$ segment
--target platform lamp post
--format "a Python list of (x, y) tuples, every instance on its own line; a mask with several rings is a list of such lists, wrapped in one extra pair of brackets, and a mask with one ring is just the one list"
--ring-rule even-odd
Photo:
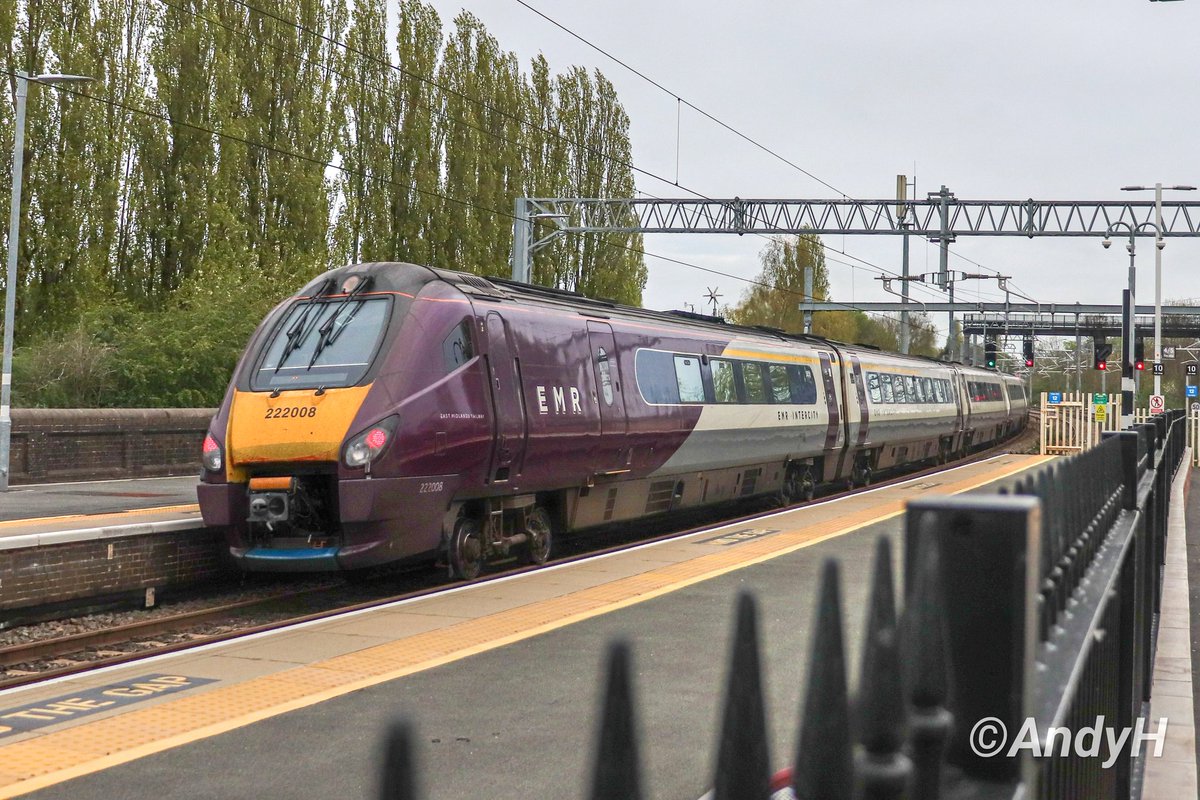
[(1128, 273), (1128, 288), (1125, 293), (1128, 299), (1123, 303), (1122, 340), (1122, 410), (1121, 425), (1122, 429), (1129, 428), (1133, 423), (1135, 388), (1133, 354), (1135, 334), (1136, 290), (1136, 277), (1135, 262), (1137, 234), (1146, 227), (1154, 228), (1156, 236), (1156, 245), (1159, 250), (1164, 246), (1161, 236), (1161, 230), (1154, 222), (1145, 222), (1135, 225), (1118, 220), (1109, 225), (1101, 245), (1107, 250), (1112, 243), (1110, 238), (1114, 231), (1123, 229), (1129, 232), (1129, 242), (1126, 247), (1130, 258)]
[(7, 263), (3, 341), (3, 362), (0, 374), (0, 491), (6, 491), (9, 487), (11, 460), (11, 386), (17, 269), (24, 146), (24, 130), (26, 101), (30, 82), (49, 85), (92, 81), (92, 77), (75, 75), (51, 73), (32, 76), (23, 72), (15, 72), (16, 92), (14, 144), (9, 236), (7, 246)]
[[(1162, 183), (1156, 183), (1153, 187), (1147, 186), (1128, 186), (1122, 187), (1122, 191), (1145, 191), (1153, 189), (1155, 193), (1155, 222), (1157, 226), (1157, 241), (1155, 265), (1155, 304), (1154, 327), (1154, 364), (1160, 364), (1162, 360), (1161, 327), (1161, 252), (1164, 246), (1162, 236), (1162, 193), (1164, 188), (1174, 191), (1193, 191), (1198, 187), (1187, 185), (1179, 185), (1164, 187)], [(1161, 375), (1156, 372), (1153, 377), (1154, 383), (1154, 394), (1161, 395)]]

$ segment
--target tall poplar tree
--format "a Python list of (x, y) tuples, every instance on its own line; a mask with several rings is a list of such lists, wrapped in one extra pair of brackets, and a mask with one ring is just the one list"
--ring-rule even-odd
[[(136, 126), (139, 189), (133, 211), (139, 220), (133, 237), (139, 252), (132, 263), (125, 289), (136, 295), (161, 303), (195, 272), (204, 256), (209, 236), (209, 217), (217, 152), (214, 136), (196, 127), (213, 129), (219, 122), (214, 110), (217, 76), (228, 77), (218, 71), (218, 42), (209, 25), (195, 15), (162, 5), (149, 57), (156, 89), (156, 110), (172, 122), (143, 116)], [(202, 14), (221, 0), (184, 0), (188, 7)]]
[[(526, 136), (526, 184), (524, 194), (528, 197), (560, 197), (570, 194), (568, 175), (569, 141), (561, 129), (556, 80), (544, 55), (539, 54), (532, 61), (524, 114), (528, 124)], [(572, 243), (561, 235), (550, 240), (533, 258), (532, 280), (535, 284), (565, 288), (569, 283)], [(534, 237), (539, 239), (551, 231), (550, 223), (534, 221)]]
[(434, 258), (443, 265), (484, 275), (507, 275), (511, 236), (511, 211), (515, 197), (524, 185), (520, 141), (523, 132), (521, 114), (522, 78), (515, 55), (503, 51), (477, 18), (465, 11), (455, 18), (455, 29), (446, 46), (437, 80), (442, 88), (444, 167), (443, 191), (446, 196), (436, 225)]
[(395, 72), (390, 62), (387, 44), (386, 0), (356, 0), (352, 13), (346, 49), (339, 62), (341, 83), (339, 95), (345, 107), (345, 120), (339, 145), (344, 170), (338, 179), (342, 205), (334, 233), (336, 252), (344, 262), (388, 260), (393, 257), (391, 228), (400, 221), (393, 216), (393, 195), (400, 190), (393, 184), (390, 164), (394, 129), (388, 118)]
[[(632, 159), (629, 138), (629, 118), (617, 100), (614, 86), (597, 70), (594, 81), (583, 67), (574, 67), (558, 80), (559, 118), (561, 128), (570, 143), (567, 156), (567, 195), (579, 197), (625, 198), (634, 196), (635, 186), (630, 164)], [(575, 238), (567, 247), (569, 261), (561, 266), (560, 285), (591, 296), (605, 297), (634, 305), (640, 304), (647, 274), (641, 252), (641, 234), (605, 233)]]
[(243, 172), (249, 250), (260, 273), (295, 281), (325, 267), (329, 262), (327, 235), (333, 186), (327, 181), (325, 164), (332, 161), (337, 139), (338, 120), (335, 105), (334, 55), (325, 36), (331, 38), (338, 14), (321, 0), (283, 0), (273, 6), (272, 14), (298, 24), (292, 25), (256, 11), (247, 11), (247, 26), (258, 46), (240, 51), (235, 76), (243, 114), (226, 128), (257, 145), (244, 148)]
[(438, 96), (434, 85), (442, 42), (441, 21), (435, 10), (420, 0), (400, 0), (398, 10), (396, 49), (400, 74), (393, 82), (389, 121), (391, 128), (390, 176), (393, 186), (391, 197), (391, 257), (418, 263), (433, 263), (433, 218), (439, 209), (438, 194), (441, 168), (439, 127), (436, 123)]

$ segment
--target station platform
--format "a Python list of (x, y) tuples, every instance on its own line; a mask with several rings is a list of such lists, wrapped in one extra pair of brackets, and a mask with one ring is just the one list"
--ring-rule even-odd
[(0, 797), (93, 798), (367, 797), (376, 794), (383, 732), (401, 714), (414, 721), (424, 798), (578, 796), (588, 781), (605, 649), (617, 637), (631, 642), (645, 782), (657, 797), (700, 797), (709, 787), (736, 594), (748, 589), (758, 598), (773, 767), (790, 764), (806, 664), (818, 571), (826, 556), (841, 560), (849, 663), (857, 664), (874, 541), (900, 533), (905, 502), (918, 497), (997, 489), (1048, 457), (1007, 455), (939, 473), (596, 558), (460, 587), (431, 596), (0, 694)]
[(187, 476), (73, 483), (58, 483), (15, 486), (0, 495), (0, 549), (51, 543), (58, 539), (25, 539), (17, 537), (35, 537), (53, 533), (73, 532), (77, 541), (79, 531), (93, 531), (95, 535), (125, 526), (144, 526), (150, 524), (175, 523), (171, 530), (181, 529), (180, 523), (191, 523), (190, 527), (200, 527), (200, 516), (196, 498), (197, 477)]

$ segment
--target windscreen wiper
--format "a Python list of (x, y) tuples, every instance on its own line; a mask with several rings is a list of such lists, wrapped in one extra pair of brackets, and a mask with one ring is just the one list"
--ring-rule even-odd
[(343, 310), (348, 303), (366, 290), (371, 279), (367, 278), (361, 281), (336, 304), (334, 312), (319, 329), (319, 337), (307, 368), (309, 371), (313, 367), (323, 350), (335, 340), (342, 330), (354, 317), (365, 301), (360, 299), (348, 318), (334, 331)]
[(290, 355), (299, 349), (319, 319), (319, 313), (309, 326), (308, 319), (314, 307), (318, 305), (316, 301), (327, 293), (333, 285), (332, 279), (326, 279), (321, 286), (309, 299), (307, 304), (295, 322), (286, 333), (287, 341), (279, 360), (274, 370), (275, 375)]

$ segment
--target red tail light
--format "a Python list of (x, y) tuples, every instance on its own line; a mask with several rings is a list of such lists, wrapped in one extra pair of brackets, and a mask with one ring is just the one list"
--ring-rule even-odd
[(205, 436), (202, 447), (202, 462), (205, 468), (212, 472), (217, 472), (221, 470), (223, 466), (223, 455), (221, 447), (213, 435), (210, 433)]
[(376, 427), (370, 430), (367, 434), (365, 440), (366, 445), (373, 450), (381, 450), (387, 442), (388, 438), (388, 433), (384, 429)]
[(399, 420), (397, 416), (391, 416), (377, 423), (349, 439), (346, 444), (343, 451), (343, 463), (348, 467), (369, 467), (386, 449), (390, 443), (391, 437)]

